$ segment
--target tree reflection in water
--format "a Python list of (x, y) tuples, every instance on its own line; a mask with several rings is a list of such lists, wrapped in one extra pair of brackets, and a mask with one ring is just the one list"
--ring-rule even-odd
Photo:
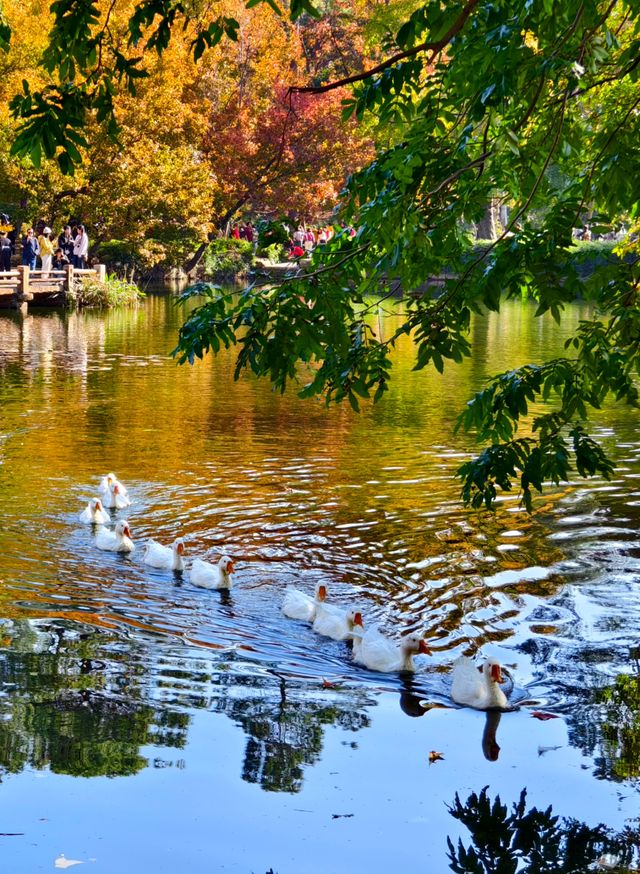
[(319, 760), (322, 749), (325, 726), (334, 725), (348, 731), (357, 731), (370, 725), (369, 717), (363, 712), (364, 707), (373, 705), (373, 701), (359, 692), (349, 689), (313, 690), (273, 672), (262, 676), (235, 676), (220, 674), (216, 679), (218, 697), (213, 706), (214, 711), (223, 713), (243, 728), (247, 735), (242, 774), (244, 781), (258, 784), (266, 791), (300, 792), (303, 781), (303, 765), (312, 765)]
[(533, 874), (581, 874), (604, 869), (622, 874), (639, 870), (634, 866), (640, 859), (636, 835), (629, 832), (615, 833), (601, 824), (593, 828), (574, 818), (561, 818), (553, 815), (551, 806), (544, 810), (526, 806), (526, 789), (522, 790), (519, 801), (513, 804), (511, 813), (498, 795), (492, 802), (485, 786), (479, 794), (472, 793), (463, 805), (457, 793), (449, 812), (469, 830), (472, 844), (466, 848), (461, 838), (455, 847), (451, 838), (447, 838), (449, 866), (457, 874)]
[(140, 755), (140, 748), (148, 744), (178, 748), (185, 746), (189, 715), (143, 702), (137, 666), (127, 660), (117, 667), (123, 671), (116, 676), (108, 676), (105, 662), (96, 656), (101, 636), (94, 632), (84, 634), (60, 624), (29, 620), (13, 622), (10, 627), (11, 647), (0, 651), (0, 683), (7, 693), (0, 700), (0, 771), (15, 773), (29, 767), (78, 776), (118, 776), (134, 774), (148, 765), (147, 759)]
[(633, 781), (637, 786), (640, 779), (640, 674), (620, 674), (611, 685), (597, 687), (595, 681), (590, 684), (593, 689), (591, 700), (575, 705), (565, 717), (567, 723), (569, 742), (594, 761), (594, 774), (597, 778), (612, 781)]
[(199, 659), (181, 659), (161, 654), (155, 659), (142, 640), (127, 639), (126, 644), (117, 636), (73, 622), (33, 620), (16, 620), (3, 626), (4, 639), (0, 641), (0, 685), (6, 693), (0, 699), (0, 771), (16, 773), (29, 766), (77, 776), (130, 775), (150, 764), (139, 752), (142, 746), (185, 748), (192, 710), (210, 710), (224, 715), (245, 731), (247, 739), (241, 777), (269, 791), (298, 792), (302, 787), (304, 765), (314, 765), (321, 755), (325, 726), (332, 725), (355, 732), (371, 723), (365, 711), (376, 702), (364, 692), (347, 688), (326, 689), (280, 675), (277, 671), (251, 666), (230, 654), (222, 664)]

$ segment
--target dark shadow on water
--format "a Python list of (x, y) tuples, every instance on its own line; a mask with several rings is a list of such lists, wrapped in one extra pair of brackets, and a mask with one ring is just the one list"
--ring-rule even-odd
[(482, 737), (482, 750), (485, 758), (489, 761), (494, 762), (498, 760), (500, 751), (500, 747), (497, 742), (496, 734), (502, 715), (501, 711), (487, 711), (484, 731)]
[(608, 870), (623, 874), (638, 870), (635, 866), (640, 859), (638, 835), (628, 830), (616, 833), (602, 824), (592, 827), (574, 818), (561, 818), (554, 814), (551, 806), (544, 810), (526, 806), (526, 789), (522, 790), (519, 800), (511, 805), (511, 811), (498, 795), (492, 801), (485, 786), (479, 794), (472, 792), (463, 805), (457, 793), (454, 801), (448, 809), (452, 817), (464, 825), (469, 832), (470, 844), (460, 838), (455, 845), (449, 836), (447, 842), (450, 867), (457, 874), (534, 874), (585, 874), (599, 870)]
[(400, 693), (399, 703), (401, 709), (407, 716), (416, 718), (424, 716), (427, 711), (423, 704), (424, 694), (416, 684), (413, 675), (405, 673), (402, 677), (402, 687)]

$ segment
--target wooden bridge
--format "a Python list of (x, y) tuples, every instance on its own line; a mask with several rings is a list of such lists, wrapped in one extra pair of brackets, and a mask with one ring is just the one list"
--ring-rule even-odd
[(0, 271), (0, 308), (20, 309), (26, 312), (29, 302), (34, 306), (66, 306), (68, 292), (76, 278), (91, 277), (104, 281), (106, 274), (105, 264), (98, 264), (95, 268), (78, 269), (68, 264), (64, 271), (55, 271), (32, 270), (27, 266), (21, 265), (9, 271)]

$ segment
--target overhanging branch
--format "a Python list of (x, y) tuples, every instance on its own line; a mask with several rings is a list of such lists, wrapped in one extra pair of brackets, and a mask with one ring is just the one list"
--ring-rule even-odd
[(478, 4), (480, 0), (469, 0), (459, 16), (451, 27), (441, 39), (434, 42), (427, 41), (403, 52), (398, 53), (375, 67), (357, 74), (319, 86), (293, 86), (289, 88), (289, 93), (299, 93), (322, 94), (369, 78), (393, 66), (403, 60), (426, 51), (431, 51), (436, 54), (445, 48), (464, 26), (466, 22)]

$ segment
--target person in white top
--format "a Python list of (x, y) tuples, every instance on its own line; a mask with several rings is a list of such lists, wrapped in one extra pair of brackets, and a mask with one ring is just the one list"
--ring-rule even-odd
[(83, 225), (79, 225), (77, 235), (75, 238), (73, 248), (73, 263), (75, 268), (82, 269), (86, 268), (89, 245), (89, 241)]

